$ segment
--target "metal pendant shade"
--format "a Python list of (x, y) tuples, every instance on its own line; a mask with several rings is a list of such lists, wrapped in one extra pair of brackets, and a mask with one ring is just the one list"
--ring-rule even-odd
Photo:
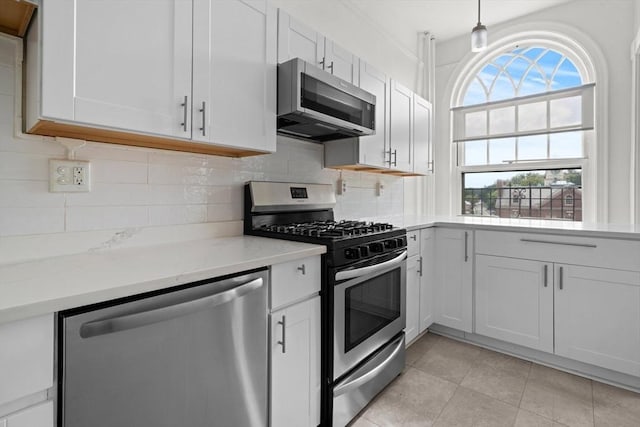
[(487, 34), (487, 30), (486, 26), (482, 25), (480, 21), (480, 0), (478, 0), (478, 21), (476, 26), (472, 29), (471, 38), (471, 48), (472, 52), (480, 52), (486, 49), (488, 43)]

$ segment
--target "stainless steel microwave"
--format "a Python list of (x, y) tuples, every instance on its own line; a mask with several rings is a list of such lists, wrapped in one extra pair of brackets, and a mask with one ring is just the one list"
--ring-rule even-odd
[(317, 67), (298, 58), (296, 58), (278, 65), (278, 133), (289, 136), (319, 142), (375, 134), (375, 120), (376, 96)]

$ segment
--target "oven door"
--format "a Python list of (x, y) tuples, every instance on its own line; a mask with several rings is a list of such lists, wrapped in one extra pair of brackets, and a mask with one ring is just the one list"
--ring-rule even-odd
[(407, 250), (401, 250), (376, 257), (341, 270), (337, 269), (331, 277), (334, 284), (334, 353), (333, 380), (338, 379), (390, 340), (405, 328), (406, 259)]

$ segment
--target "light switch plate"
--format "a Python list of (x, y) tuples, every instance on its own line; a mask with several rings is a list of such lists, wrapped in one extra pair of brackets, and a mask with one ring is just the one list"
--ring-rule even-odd
[(50, 185), (49, 188), (50, 192), (87, 192), (91, 191), (91, 172), (90, 163), (86, 161), (49, 159), (49, 181)]

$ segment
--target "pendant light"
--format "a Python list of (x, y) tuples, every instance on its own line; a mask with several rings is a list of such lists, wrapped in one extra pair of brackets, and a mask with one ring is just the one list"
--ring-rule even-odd
[(487, 30), (486, 26), (482, 25), (480, 21), (480, 0), (478, 0), (478, 20), (477, 24), (473, 29), (471, 35), (471, 48), (472, 52), (481, 52), (487, 48)]

